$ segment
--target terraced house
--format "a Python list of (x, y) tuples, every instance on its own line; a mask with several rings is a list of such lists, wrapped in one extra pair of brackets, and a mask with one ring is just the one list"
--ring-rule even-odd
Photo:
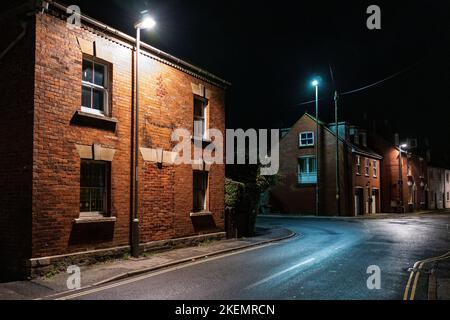
[[(45, 272), (63, 262), (78, 263), (107, 255), (121, 255), (129, 251), (133, 239), (138, 242), (140, 251), (150, 248), (182, 244), (199, 241), (199, 234), (222, 238), (224, 227), (224, 181), (225, 169), (223, 165), (208, 165), (194, 161), (190, 164), (175, 165), (171, 135), (175, 128), (185, 128), (192, 132), (192, 141), (207, 142), (206, 128), (225, 130), (225, 93), (228, 83), (210, 73), (143, 43), (139, 66), (140, 79), (139, 88), (140, 107), (137, 122), (135, 103), (136, 39), (86, 16), (81, 16), (82, 25), (68, 27), (66, 8), (54, 2), (42, 2), (42, 6), (21, 6), (2, 17), (0, 24), (9, 45), (1, 48), (0, 69), (0, 109), (0, 143), (2, 151), (0, 163), (0, 277), (15, 275), (29, 276)], [(134, 168), (135, 152), (138, 156), (138, 171)], [(136, 126), (139, 134), (138, 142), (134, 140)], [(202, 124), (194, 131), (194, 121)], [(138, 230), (132, 230), (133, 220)]]
[[(306, 113), (288, 130), (284, 130), (285, 134), (280, 143), (280, 173), (282, 177), (282, 183), (271, 191), (271, 201), (274, 207), (282, 212), (298, 214), (335, 215), (352, 216), (379, 213), (381, 205), (381, 194), (380, 185), (382, 157), (368, 146), (367, 132), (344, 122), (338, 124), (338, 139), (336, 139), (336, 125), (319, 122), (318, 136), (316, 130), (316, 118)], [(339, 185), (339, 194), (337, 190), (336, 185)], [(336, 152), (337, 147), (339, 158)]]

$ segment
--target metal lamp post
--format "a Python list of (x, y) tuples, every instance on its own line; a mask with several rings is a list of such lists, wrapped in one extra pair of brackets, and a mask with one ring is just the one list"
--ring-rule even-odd
[(319, 102), (319, 82), (318, 80), (314, 80), (311, 84), (315, 87), (316, 107), (316, 135), (315, 139), (316, 151), (316, 169), (317, 173), (316, 190), (316, 214), (318, 217), (320, 208), (319, 199), (319, 193), (320, 195), (319, 188), (320, 175), (319, 166), (319, 150), (319, 105), (318, 100)]
[(145, 17), (144, 19), (135, 24), (136, 34), (136, 46), (135, 69), (135, 125), (134, 132), (135, 130), (134, 147), (135, 151), (134, 158), (134, 165), (135, 169), (134, 174), (134, 208), (131, 231), (131, 254), (134, 258), (140, 256), (139, 243), (140, 243), (139, 236), (139, 228), (138, 199), (139, 165), (139, 69), (140, 47), (140, 33), (141, 29), (152, 29), (157, 23), (150, 17)]

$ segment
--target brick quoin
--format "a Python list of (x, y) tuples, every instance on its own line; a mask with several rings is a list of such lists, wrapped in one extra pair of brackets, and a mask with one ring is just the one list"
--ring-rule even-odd
[[(28, 27), (27, 36), (0, 62), (1, 72), (12, 76), (0, 81), (1, 94), (0, 141), (3, 150), (0, 160), (0, 192), (1, 196), (0, 234), (1, 274), (27, 270), (31, 259), (130, 245), (130, 238), (133, 124), (133, 69), (134, 51), (131, 44), (89, 26), (78, 28), (68, 28), (64, 19), (48, 12), (33, 14)], [(139, 162), (139, 206), (141, 243), (183, 237), (224, 230), (224, 187), (225, 165), (213, 165), (209, 173), (208, 209), (213, 216), (194, 218), (190, 216), (193, 208), (193, 169), (191, 165), (158, 164), (144, 161), (140, 153)], [(172, 151), (171, 133), (177, 128), (185, 128), (193, 132), (193, 109), (194, 99), (193, 86), (202, 86), (209, 92), (208, 127), (225, 131), (225, 86), (183, 69), (177, 65), (165, 62), (143, 50), (140, 62), (140, 147)], [(80, 225), (73, 223), (80, 215), (80, 155), (75, 145), (98, 146), (116, 150), (111, 166), (111, 181), (110, 212), (115, 222)], [(74, 115), (80, 110), (81, 98), (82, 52), (80, 41), (93, 45), (107, 54), (112, 82), (110, 92), (111, 117), (118, 120), (115, 131), (74, 122)]]

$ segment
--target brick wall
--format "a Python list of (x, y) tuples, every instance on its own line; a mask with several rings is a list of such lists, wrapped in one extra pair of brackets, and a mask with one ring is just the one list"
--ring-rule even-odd
[[(32, 167), (33, 114), (34, 46), (35, 39), (33, 19), (27, 19), (28, 23), (25, 37), (10, 51), (0, 61), (0, 113), (0, 146), (1, 150), (0, 165), (0, 280), (7, 279), (19, 270), (23, 270), (25, 266), (23, 262), (30, 257), (31, 231), (31, 189)], [(19, 36), (22, 30), (17, 17), (14, 13), (0, 20), (0, 27), (4, 41), (0, 46), (0, 53)]]
[[(280, 185), (272, 189), (271, 194), (273, 205), (284, 213), (311, 214), (315, 214), (316, 208), (316, 185), (299, 185), (298, 180), (298, 161), (299, 157), (311, 155), (313, 156), (317, 153), (315, 147), (299, 148), (299, 134), (302, 132), (316, 132), (316, 125), (315, 120), (308, 115), (304, 115), (290, 130), (288, 134), (280, 141), (280, 174), (282, 178)], [(333, 215), (337, 213), (336, 204), (336, 137), (321, 125), (319, 133), (320, 165), (320, 215)], [(343, 144), (340, 140), (340, 181), (342, 193), (341, 200), (341, 207), (344, 214), (348, 211), (348, 201), (344, 190), (347, 185), (347, 181), (344, 157), (346, 156)]]
[[(90, 28), (68, 29), (64, 21), (48, 14), (38, 15), (36, 19), (36, 65), (34, 146), (33, 153), (34, 170), (33, 175), (32, 254), (33, 258), (129, 244), (131, 169), (133, 95), (132, 75), (133, 51), (129, 45), (118, 40), (110, 40)], [(193, 128), (193, 97), (192, 84), (205, 86), (211, 93), (209, 108), (210, 127), (225, 130), (225, 95), (224, 90), (143, 54), (141, 58), (140, 119), (140, 146), (147, 148), (161, 148), (170, 151), (173, 145), (170, 139), (173, 128)], [(190, 216), (192, 209), (192, 167), (188, 165), (181, 166), (161, 165), (145, 161), (140, 157), (139, 205), (141, 242), (186, 236), (210, 230), (195, 230), (195, 223)], [(74, 225), (74, 219), (79, 218), (80, 156), (75, 145), (90, 145), (97, 144), (116, 151), (111, 165), (112, 177), (111, 214), (118, 219), (115, 223), (81, 226)], [(93, 43), (105, 53), (112, 67), (112, 116), (118, 120), (116, 131), (78, 125), (72, 122), (74, 115), (80, 108), (82, 63), (83, 53), (79, 44), (81, 39), (86, 43)], [(224, 166), (214, 164), (210, 173), (209, 201), (215, 227), (223, 230)]]

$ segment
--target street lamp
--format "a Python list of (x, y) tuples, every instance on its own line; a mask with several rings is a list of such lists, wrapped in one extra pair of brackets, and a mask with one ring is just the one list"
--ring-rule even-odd
[(135, 174), (134, 185), (134, 212), (132, 221), (131, 236), (131, 253), (133, 257), (138, 257), (140, 253), (139, 250), (139, 226), (138, 203), (138, 181), (139, 153), (139, 69), (140, 47), (141, 43), (140, 34), (141, 29), (148, 30), (154, 28), (156, 24), (155, 20), (149, 16), (145, 16), (142, 20), (138, 21), (135, 25), (136, 33), (136, 46), (135, 69), (135, 129), (135, 141), (134, 145), (135, 153), (134, 158), (135, 169), (134, 176)]
[(316, 214), (318, 217), (319, 213), (319, 207), (320, 209), (319, 202), (319, 171), (319, 119), (319, 109), (318, 105), (319, 97), (319, 81), (316, 79), (312, 81), (312, 85), (315, 87), (316, 107), (316, 135), (315, 139), (316, 149), (316, 169), (317, 173), (316, 190)]
[(403, 213), (403, 172), (402, 157), (403, 149), (405, 149), (409, 146), (406, 144), (401, 144), (399, 147), (399, 209), (400, 213)]

